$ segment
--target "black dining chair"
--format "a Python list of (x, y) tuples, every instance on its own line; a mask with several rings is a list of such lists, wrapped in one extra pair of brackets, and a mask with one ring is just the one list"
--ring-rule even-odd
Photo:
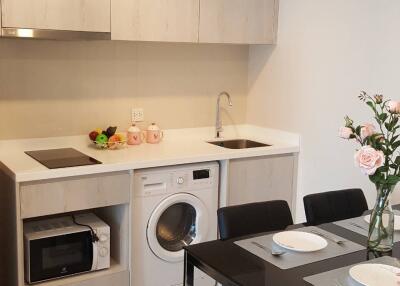
[(271, 231), (283, 230), (288, 226), (293, 224), (292, 216), (287, 202), (282, 200), (278, 200), (274, 201), (260, 202), (231, 206), (218, 209), (217, 213), (218, 217), (218, 224), (220, 235), (220, 239), (223, 240), (230, 239), (242, 236)]
[(307, 225), (317, 225), (351, 218), (361, 216), (369, 208), (363, 192), (361, 189), (346, 189), (344, 190), (332, 191), (308, 195), (303, 198), (304, 205), (307, 222)]

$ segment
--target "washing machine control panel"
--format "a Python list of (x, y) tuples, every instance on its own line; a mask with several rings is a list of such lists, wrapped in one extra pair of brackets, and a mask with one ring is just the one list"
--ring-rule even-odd
[(182, 174), (180, 175), (176, 178), (176, 182), (178, 185), (182, 185), (185, 183), (186, 179), (186, 178), (190, 178), (190, 176), (193, 181), (201, 182), (200, 181), (204, 182), (205, 179), (209, 179), (210, 177), (210, 169), (203, 169), (201, 170), (194, 170), (192, 171), (192, 175), (191, 177), (189, 173)]
[(174, 184), (177, 188), (182, 190), (187, 188), (188, 189), (195, 189), (199, 188), (210, 187), (214, 182), (213, 178), (214, 174), (213, 170), (209, 168), (205, 168), (203, 169), (195, 169), (183, 170), (174, 172), (174, 181), (173, 179)]
[(213, 163), (198, 163), (200, 164), (187, 165), (183, 165), (175, 167), (165, 167), (153, 168), (145, 170), (140, 170), (135, 172), (134, 189), (134, 196), (138, 197), (147, 196), (153, 196), (162, 195), (174, 192), (177, 190), (180, 192), (186, 192), (208, 189), (218, 185), (218, 178), (219, 168), (217, 164)]

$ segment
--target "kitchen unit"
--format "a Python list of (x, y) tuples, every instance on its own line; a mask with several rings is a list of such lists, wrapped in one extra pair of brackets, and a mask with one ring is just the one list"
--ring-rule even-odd
[(200, 0), (200, 15), (199, 42), (204, 43), (224, 43), (247, 44), (268, 44), (275, 43), (277, 24), (278, 4), (278, 0)]
[[(0, 250), (2, 257), (6, 257), (7, 264), (2, 261), (0, 277), (4, 277), (4, 285), (17, 286), (25, 286), (24, 267), (23, 223), (32, 220), (85, 211), (93, 212), (111, 227), (111, 267), (106, 270), (92, 272), (37, 284), (41, 286), (62, 286), (116, 285), (125, 286), (131, 285), (132, 266), (135, 262), (135, 253), (130, 251), (134, 237), (132, 233), (133, 213), (132, 208), (136, 202), (134, 197), (135, 187), (133, 183), (135, 170), (156, 167), (187, 164), (202, 162), (218, 161), (220, 177), (219, 188), (219, 206), (229, 205), (230, 161), (234, 167), (238, 159), (262, 157), (262, 162), (272, 158), (271, 162), (275, 162), (275, 156), (296, 156), (299, 151), (299, 137), (295, 134), (248, 125), (224, 126), (224, 138), (246, 138), (270, 145), (261, 148), (231, 149), (208, 143), (213, 137), (215, 131), (213, 127), (186, 129), (165, 130), (163, 141), (156, 145), (151, 144), (129, 147), (119, 150), (98, 150), (88, 143), (88, 136), (74, 136), (39, 139), (9, 140), (0, 141), (0, 153), (1, 169), (0, 178), (2, 189), (0, 193), (0, 218), (8, 228), (0, 237), (0, 243), (8, 246)], [(104, 164), (56, 169), (48, 169), (24, 153), (27, 150), (39, 150), (65, 147), (74, 148), (102, 162)], [(294, 180), (296, 165), (285, 174), (280, 169), (282, 177)], [(285, 163), (287, 167), (292, 163), (298, 163), (290, 159)], [(271, 163), (275, 166), (283, 166), (278, 163)], [(232, 176), (237, 176), (234, 171), (232, 167)], [(291, 190), (278, 190), (283, 192)]]
[(1, 215), (12, 230), (12, 233), (5, 233), (7, 248), (3, 250), (6, 264), (1, 266), (7, 269), (2, 275), (5, 285), (26, 285), (24, 274), (24, 234), (23, 229), (24, 223), (47, 217), (51, 218), (55, 215), (60, 215), (91, 210), (111, 227), (111, 265), (108, 269), (41, 283), (36, 285), (64, 285), (85, 286), (94, 284), (104, 286), (112, 284), (119, 285), (129, 285), (129, 258), (130, 202), (130, 171), (101, 174), (78, 176), (65, 178), (16, 183), (8, 176), (2, 173), (0, 182), (5, 186), (1, 193), (2, 199), (8, 199), (7, 208), (2, 207)]
[(278, 0), (194, 0), (186, 1), (182, 0), (160, 1), (121, 0), (112, 2), (112, 40), (119, 40), (149, 41), (170, 42), (215, 43), (254, 44), (275, 44), (278, 12)]
[(46, 0), (31, 1), (23, 0), (4, 0), (1, 2), (2, 10), (2, 20), (3, 36), (17, 37), (21, 36), (30, 37), (45, 35), (51, 38), (58, 38), (67, 37), (74, 32), (94, 32), (93, 37), (98, 33), (99, 38), (110, 33), (111, 29), (111, 19), (110, 0), (60, 0), (56, 1)]
[[(295, 190), (297, 178), (295, 175), (297, 163), (297, 155), (293, 154), (281, 154), (283, 155), (265, 156), (247, 158), (233, 159), (229, 161), (229, 175), (228, 186), (229, 190), (228, 197), (228, 205), (233, 205), (253, 202), (273, 200), (286, 200), (289, 204), (295, 200)], [(292, 205), (292, 211), (294, 211), (294, 205)]]
[(112, 12), (115, 17), (112, 17), (112, 40), (119, 40), (144, 41), (173, 42), (190, 42), (194, 43), (198, 41), (199, 13), (199, 0), (178, 0), (166, 1), (158, 0), (154, 1), (126, 0), (112, 1)]
[(56, 1), (48, 0), (31, 1), (27, 0), (3, 0), (1, 4), (2, 16), (2, 36), (10, 37), (60, 39), (105, 39), (135, 41), (173, 42), (206, 43), (259, 44), (274, 44), (277, 30), (278, 6), (279, 0), (186, 0), (173, 0), (169, 1), (155, 0), (150, 1), (130, 0), (60, 0)]

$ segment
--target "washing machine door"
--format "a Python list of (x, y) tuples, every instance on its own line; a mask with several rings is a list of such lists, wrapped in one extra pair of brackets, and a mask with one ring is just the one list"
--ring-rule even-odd
[(183, 261), (184, 253), (183, 247), (192, 244), (202, 242), (206, 239), (209, 225), (209, 215), (206, 207), (200, 199), (193, 195), (185, 193), (179, 193), (166, 198), (155, 208), (148, 222), (147, 233), (147, 239), (150, 248), (155, 255), (164, 260), (170, 262), (174, 262)]

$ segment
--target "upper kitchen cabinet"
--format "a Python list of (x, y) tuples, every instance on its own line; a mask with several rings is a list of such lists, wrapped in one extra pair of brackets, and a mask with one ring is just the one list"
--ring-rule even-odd
[(112, 0), (112, 40), (148, 41), (171, 42), (198, 42), (199, 14), (199, 0)]
[(1, 0), (2, 8), (2, 27), (5, 28), (31, 29), (65, 31), (88, 32), (105, 32), (109, 33), (111, 29), (111, 24), (110, 13), (111, 5), (110, 0)]
[(224, 43), (247, 44), (274, 44), (276, 36), (279, 0), (200, 0), (200, 18), (199, 41), (205, 43)]

